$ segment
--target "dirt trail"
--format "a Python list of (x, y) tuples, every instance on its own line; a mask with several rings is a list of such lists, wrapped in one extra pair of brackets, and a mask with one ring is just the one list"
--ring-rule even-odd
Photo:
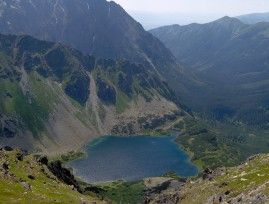
[(183, 121), (184, 117), (181, 117), (179, 118), (175, 121), (163, 127), (163, 129), (168, 130), (172, 128), (175, 124), (181, 121)]

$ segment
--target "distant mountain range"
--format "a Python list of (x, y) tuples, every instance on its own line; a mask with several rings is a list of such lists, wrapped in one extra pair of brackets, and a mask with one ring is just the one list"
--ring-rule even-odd
[(264, 125), (267, 127), (269, 92), (269, 84), (268, 80), (269, 76), (269, 23), (260, 23), (249, 25), (243, 23), (235, 18), (225, 17), (216, 21), (205, 24), (191, 24), (186, 26), (172, 25), (151, 30), (150, 32), (160, 39), (174, 54), (180, 60), (184, 63), (200, 77), (204, 82), (203, 87), (187, 96), (187, 103), (197, 111), (205, 113), (219, 119), (229, 118), (236, 121), (254, 125)]
[(243, 22), (244, 23), (249, 24), (253, 24), (261, 22), (269, 22), (269, 12), (265, 13), (256, 13), (243, 15), (235, 17), (236, 18)]

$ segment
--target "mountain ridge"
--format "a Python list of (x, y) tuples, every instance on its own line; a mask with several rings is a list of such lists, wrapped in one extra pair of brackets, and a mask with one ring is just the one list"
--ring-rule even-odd
[[(34, 0), (36, 1), (19, 1), (13, 0), (10, 2), (4, 2), (0, 5), (1, 15), (0, 20), (1, 28), (1, 32), (7, 34), (20, 34), (22, 33), (34, 36), (34, 37), (55, 42), (61, 42), (77, 49), (85, 53), (91, 54), (97, 57), (117, 59), (124, 58), (130, 61), (138, 62), (152, 68), (151, 62), (158, 68), (158, 63), (161, 64), (164, 57), (169, 61), (175, 63), (179, 66), (170, 51), (165, 48), (160, 41), (144, 30), (142, 26), (127, 14), (119, 5), (112, 1), (108, 2), (104, 0), (80, 0), (75, 3), (71, 1), (54, 0), (46, 1)], [(32, 18), (32, 16), (40, 16), (37, 18)], [(24, 12), (28, 16), (23, 16)], [(154, 49), (158, 50), (157, 53)], [(78, 25), (76, 22), (80, 22)]]
[(251, 24), (253, 24), (261, 22), (269, 22), (269, 12), (265, 12), (267, 13), (256, 13), (248, 14), (234, 17), (240, 20), (244, 23)]
[[(179, 59), (183, 60), (184, 63), (190, 64), (191, 60), (199, 64), (206, 60), (206, 59), (214, 54), (214, 49), (215, 49), (213, 39), (219, 43), (220, 39), (222, 40), (220, 46), (219, 44), (215, 45), (219, 47), (225, 44), (225, 40), (229, 39), (238, 32), (231, 27), (238, 27), (239, 25), (239, 29), (244, 29), (246, 26), (240, 21), (236, 19), (225, 16), (225, 17), (209, 23), (203, 24), (192, 24), (184, 26), (175, 25), (162, 27), (155, 29), (149, 31), (154, 34), (162, 40), (166, 45), (175, 55)], [(178, 37), (176, 33), (180, 33), (183, 42), (189, 38), (196, 41), (192, 44), (198, 44), (199, 53), (196, 49), (194, 49), (191, 47), (185, 47), (181, 49), (181, 47), (174, 44), (177, 40)], [(220, 33), (224, 32), (225, 33), (217, 37), (219, 38), (214, 37), (215, 33), (207, 33), (211, 28), (216, 32)], [(207, 36), (206, 42), (198, 36), (208, 35), (210, 34), (212, 36)], [(198, 53), (197, 56), (188, 57), (190, 52), (195, 53), (195, 50)], [(202, 50), (206, 50), (206, 54), (201, 54)], [(170, 34), (172, 39), (165, 38), (165, 34), (168, 38)], [(203, 60), (195, 60), (201, 58)], [(192, 67), (196, 65), (191, 64)], [(210, 50), (213, 49), (213, 52)], [(195, 30), (195, 32), (192, 31)]]
[[(243, 23), (235, 18), (225, 17), (213, 22), (199, 25), (195, 24), (186, 26), (175, 26), (159, 28), (151, 31), (165, 43), (167, 47), (171, 49), (175, 56), (193, 70), (196, 74), (205, 84), (205, 86), (196, 88), (195, 95), (186, 95), (187, 102), (195, 111), (213, 116), (213, 118), (223, 120), (227, 116), (227, 120), (238, 121), (248, 125), (252, 125), (267, 128), (267, 122), (260, 118), (266, 117), (267, 112), (260, 109), (266, 110), (268, 100), (265, 93), (268, 91), (268, 83), (265, 82), (268, 75), (268, 51), (267, 47), (268, 41), (268, 23), (260, 23), (249, 25)], [(204, 101), (199, 104), (194, 101)]]

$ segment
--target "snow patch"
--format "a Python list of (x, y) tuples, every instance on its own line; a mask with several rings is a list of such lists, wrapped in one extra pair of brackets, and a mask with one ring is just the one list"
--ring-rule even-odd
[(29, 0), (29, 2), (35, 9), (36, 7), (36, 5), (31, 1), (33, 0)]
[(13, 9), (19, 10), (16, 6), (12, 5), (11, 4), (10, 8)]
[(58, 0), (57, 0), (54, 5), (54, 7), (52, 17), (55, 18), (56, 24), (58, 24), (58, 21), (61, 14), (63, 14), (63, 16), (66, 16), (66, 12), (64, 8), (61, 4), (60, 2), (62, 1)]
[(94, 45), (95, 41), (95, 36), (93, 36), (92, 39), (92, 45)]

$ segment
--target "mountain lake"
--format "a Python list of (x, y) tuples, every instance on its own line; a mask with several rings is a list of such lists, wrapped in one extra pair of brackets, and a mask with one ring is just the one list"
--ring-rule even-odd
[(96, 140), (90, 143), (85, 147), (85, 151), (88, 155), (87, 158), (82, 158), (72, 161), (67, 164), (67, 167), (71, 167), (74, 171), (74, 175), (89, 183), (96, 183), (123, 180), (128, 182), (141, 180), (147, 177), (161, 176), (169, 172), (174, 172), (178, 175), (184, 177), (194, 176), (199, 172), (196, 166), (190, 162), (190, 157), (174, 142), (175, 136), (133, 136), (129, 137), (107, 136)]

